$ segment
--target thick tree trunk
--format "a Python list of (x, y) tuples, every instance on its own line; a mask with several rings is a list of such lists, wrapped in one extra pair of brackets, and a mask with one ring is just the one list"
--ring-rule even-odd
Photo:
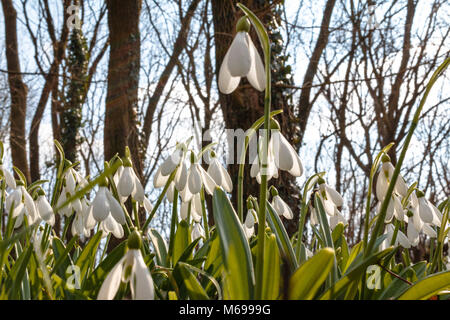
[(138, 89), (140, 62), (140, 44), (139, 21), (141, 6), (141, 0), (122, 1), (118, 0), (107, 0), (110, 46), (106, 106), (104, 133), (104, 152), (105, 160), (108, 161), (117, 153), (122, 156), (124, 155), (125, 147), (129, 146), (137, 173), (142, 176), (141, 160), (138, 135), (136, 123), (136, 117), (138, 97)]
[[(140, 44), (139, 21), (141, 6), (141, 0), (122, 1), (118, 0), (108, 0), (107, 3), (110, 46), (106, 106), (104, 130), (104, 155), (105, 161), (109, 161), (115, 154), (124, 155), (126, 145), (130, 148), (133, 163), (137, 174), (142, 177), (142, 166), (139, 137), (137, 130), (137, 114), (138, 90), (140, 63)], [(112, 237), (107, 250), (114, 248), (121, 240)]]
[[(270, 31), (273, 14), (270, 1), (230, 1), (213, 0), (212, 5), (214, 24), (216, 56), (216, 76), (218, 76), (222, 61), (235, 35), (235, 26), (239, 18), (243, 15), (235, 5), (240, 2), (256, 13)], [(264, 108), (263, 95), (249, 85), (246, 79), (242, 79), (239, 88), (228, 96), (220, 93), (219, 97), (225, 123), (227, 129), (241, 129), (245, 131), (251, 127), (255, 121), (264, 115)], [(278, 189), (280, 196), (287, 201), (295, 214), (292, 225), (287, 223), (288, 232), (292, 234), (296, 228), (298, 218), (298, 188), (293, 177), (284, 172), (279, 172), (279, 178), (270, 180), (269, 184), (274, 181)], [(272, 110), (283, 108), (284, 111), (282, 115), (277, 116), (284, 134), (288, 140), (293, 141), (295, 132), (292, 126), (292, 106), (284, 101), (285, 89), (276, 87), (272, 91)], [(228, 150), (234, 154), (234, 164), (230, 164), (228, 168), (234, 187), (232, 201), (236, 208), (239, 163), (237, 156), (242, 148), (235, 139), (233, 144), (234, 150)], [(255, 179), (249, 176), (250, 166), (247, 158), (244, 179), (244, 202), (249, 195), (259, 196), (259, 185)], [(256, 46), (260, 47), (256, 33), (252, 29), (251, 34)], [(272, 77), (276, 78), (276, 71), (272, 65)], [(272, 61), (277, 52), (273, 52)], [(262, 58), (264, 53), (259, 51)]]
[(27, 97), (28, 89), (22, 78), (18, 53), (17, 28), (17, 14), (15, 9), (11, 0), (2, 0), (2, 4), (5, 23), (6, 60), (7, 60), (8, 77), (11, 99), (10, 122), (10, 143), (13, 165), (20, 169), (24, 174), (30, 183), (30, 173), (27, 160), (27, 156), (25, 134), (25, 126), (27, 103)]

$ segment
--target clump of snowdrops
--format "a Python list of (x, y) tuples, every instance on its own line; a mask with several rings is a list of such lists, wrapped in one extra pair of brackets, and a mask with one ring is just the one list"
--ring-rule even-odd
[[(55, 141), (59, 156), (56, 179), (51, 188), (45, 179), (28, 184), (21, 171), (14, 167), (15, 175), (3, 164), (4, 150), (0, 143), (0, 299), (427, 299), (431, 298), (448, 299), (450, 295), (450, 262), (443, 245), (448, 242), (450, 200), (433, 205), (415, 183), (408, 185), (400, 170), (421, 111), (431, 87), (450, 62), (448, 58), (434, 74), (416, 112), (396, 165), (392, 164), (387, 154), (392, 144), (383, 148), (375, 158), (369, 179), (362, 241), (350, 248), (345, 237), (346, 219), (341, 210), (346, 207), (344, 199), (326, 180), (326, 172), (315, 173), (308, 177), (302, 191), (300, 209), (289, 207), (276, 188), (276, 179), (281, 169), (297, 177), (305, 173), (300, 157), (285, 139), (275, 118), (281, 111), (271, 111), (270, 45), (266, 31), (256, 16), (243, 5), (238, 5), (245, 15), (237, 24), (237, 34), (223, 61), (219, 75), (219, 88), (225, 95), (236, 89), (243, 76), (258, 90), (265, 91), (265, 114), (248, 130), (242, 154), (245, 160), (248, 145), (258, 129), (265, 129), (249, 173), (241, 165), (236, 187), (214, 152), (214, 143), (198, 151), (190, 147), (190, 139), (177, 144), (175, 150), (160, 166), (153, 179), (153, 192), (159, 192), (159, 198), (152, 204), (134, 170), (128, 148), (123, 157), (116, 156), (105, 164), (103, 171), (97, 177), (83, 177), (76, 169), (77, 165), (66, 160), (61, 146)], [(149, 225), (165, 199), (171, 203), (170, 237), (166, 239)], [(409, 249), (418, 245), (420, 236), (428, 238), (429, 260), (412, 263)], [(260, 193), (243, 200), (243, 174), (248, 174), (260, 183)], [(295, 210), (299, 210), (298, 232), (289, 239), (282, 219), (293, 219)], [(248, 34), (252, 24), (255, 29), (264, 52), (264, 63)], [(206, 197), (211, 197), (214, 225), (209, 224)], [(233, 207), (229, 199), (233, 187), (238, 188), (237, 208)], [(206, 153), (210, 157), (209, 165), (206, 170), (199, 162)], [(118, 245), (107, 250), (111, 237), (119, 240)], [(304, 237), (306, 230), (312, 231), (312, 238)], [(373, 201), (377, 202), (375, 213), (371, 209)], [(56, 231), (55, 223), (58, 219), (61, 227)], [(376, 191), (371, 190), (376, 180)]]

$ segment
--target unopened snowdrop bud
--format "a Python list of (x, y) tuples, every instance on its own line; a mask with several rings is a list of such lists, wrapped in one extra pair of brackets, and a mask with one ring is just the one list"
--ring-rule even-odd
[(129, 249), (134, 249), (138, 250), (141, 248), (142, 244), (142, 240), (140, 235), (138, 231), (137, 230), (133, 230), (133, 231), (129, 236), (127, 241), (127, 245)]
[(275, 195), (277, 196), (274, 196), (272, 201), (272, 205), (279, 216), (283, 216), (287, 219), (291, 219), (293, 218), (293, 214), (291, 210), (287, 204), (283, 201), (279, 195)]
[(225, 94), (229, 94), (235, 90), (239, 84), (241, 77), (246, 77), (252, 86), (259, 91), (263, 91), (266, 85), (265, 80), (265, 72), (264, 65), (259, 54), (248, 33), (250, 28), (247, 18), (243, 17), (239, 21), (237, 25), (237, 33), (229, 49), (226, 53), (219, 72), (219, 90)]

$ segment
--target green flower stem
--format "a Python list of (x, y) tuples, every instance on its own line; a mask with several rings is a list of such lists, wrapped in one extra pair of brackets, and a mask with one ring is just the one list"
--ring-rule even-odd
[(302, 239), (308, 208), (309, 201), (308, 192), (312, 189), (314, 185), (317, 181), (319, 177), (323, 177), (325, 174), (325, 172), (321, 172), (313, 175), (306, 181), (302, 196), (300, 216), (299, 217), (298, 232), (296, 248), (296, 259), (300, 264), (300, 255)]
[(370, 223), (370, 209), (372, 190), (373, 180), (376, 172), (380, 164), (382, 156), (390, 150), (390, 149), (394, 144), (395, 143), (390, 143), (390, 144), (381, 150), (375, 159), (375, 160), (371, 168), (369, 179), (368, 192), (366, 202), (364, 225), (363, 247), (365, 248), (367, 245), (368, 241), (368, 237), (370, 226), (369, 221)]
[(381, 207), (380, 213), (368, 244), (363, 254), (367, 257), (371, 253), (374, 248), (375, 242), (377, 238), (382, 232), (387, 209), (398, 177), (410, 143), (415, 130), (418, 124), (421, 112), (431, 89), (436, 81), (443, 73), (450, 63), (450, 58), (447, 58), (433, 74), (427, 86), (422, 99), (415, 113), (407, 135), (399, 158), (394, 171), (385, 197)]
[(264, 255), (265, 225), (266, 211), (267, 189), (267, 161), (269, 134), (271, 100), (271, 56), (270, 41), (267, 32), (262, 23), (256, 16), (256, 15), (243, 5), (239, 3), (237, 6), (246, 14), (255, 28), (264, 52), (266, 83), (264, 103), (264, 135), (261, 159), (261, 170), (262, 168), (259, 202), (260, 200), (259, 211), (258, 236), (257, 249), (255, 298), (259, 300), (262, 296), (262, 292), (264, 276), (264, 272), (263, 268), (264, 264)]
[(169, 265), (170, 259), (172, 256), (173, 248), (174, 244), (175, 232), (178, 222), (178, 208), (177, 210), (178, 204), (178, 191), (175, 187), (174, 194), (174, 199), (172, 209), (171, 225), (170, 232), (169, 243), (169, 247), (166, 261), (168, 266)]
[[(238, 197), (237, 201), (238, 209), (238, 216), (243, 223), (244, 215), (243, 213), (244, 211), (243, 188), (244, 173), (246, 154), (249, 143), (252, 137), (257, 131), (264, 123), (264, 116), (255, 121), (249, 130), (247, 130), (244, 142), (240, 156), (239, 168), (238, 177)], [(271, 118), (283, 112), (284, 111), (280, 109), (271, 112), (270, 115)]]
[(206, 210), (205, 199), (204, 187), (202, 187), (201, 192), (202, 213), (202, 216), (204, 225), (205, 237), (207, 241), (209, 238), (209, 227), (208, 223)]
[(156, 212), (156, 211), (162, 202), (165, 195), (169, 187), (171, 182), (174, 180), (176, 173), (178, 169), (176, 170), (174, 170), (170, 176), (167, 182), (155, 205), (148, 218), (144, 224), (142, 228), (143, 234), (145, 234), (146, 230), (148, 227)]

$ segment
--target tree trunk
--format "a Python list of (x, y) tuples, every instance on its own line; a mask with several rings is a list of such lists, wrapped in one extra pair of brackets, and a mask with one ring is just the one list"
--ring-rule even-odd
[[(212, 6), (215, 37), (216, 59), (216, 78), (218, 75), (222, 61), (236, 33), (235, 26), (238, 20), (243, 14), (236, 6), (238, 2), (242, 3), (255, 13), (265, 25), (269, 32), (270, 38), (276, 31), (276, 24), (271, 24), (276, 13), (272, 8), (276, 6), (269, 1), (228, 1), (212, 0)], [(239, 87), (230, 95), (219, 94), (220, 103), (227, 129), (241, 129), (245, 131), (251, 127), (255, 121), (264, 115), (264, 107), (263, 94), (251, 87), (246, 79), (242, 79)], [(284, 97), (290, 94), (281, 86), (272, 88), (272, 110), (281, 108), (285, 112), (277, 117), (286, 138), (292, 142), (296, 133), (292, 126), (292, 106)], [(298, 220), (298, 188), (293, 177), (284, 172), (279, 172), (279, 178), (268, 181), (276, 183), (280, 196), (285, 199), (296, 214), (293, 220), (294, 228), (287, 225), (288, 232), (292, 234)], [(238, 155), (242, 147), (238, 143), (229, 141), (229, 147), (234, 146), (234, 150), (228, 150), (234, 154), (234, 164), (230, 164), (228, 168), (234, 186), (232, 197), (233, 203), (237, 209), (237, 191), (239, 166), (238, 161)], [(249, 195), (258, 196), (260, 187), (256, 180), (249, 175), (250, 169), (249, 161), (246, 160), (244, 180), (244, 202)], [(272, 79), (283, 80), (279, 69), (273, 61), (280, 58), (281, 51), (273, 50), (272, 55)], [(256, 46), (260, 47), (258, 39), (252, 27), (251, 36)], [(262, 58), (264, 53), (259, 51)]]
[[(137, 174), (142, 177), (141, 157), (139, 145), (139, 138), (137, 130), (137, 116), (138, 88), (140, 64), (140, 44), (139, 21), (141, 6), (141, 0), (122, 1), (118, 0), (108, 0), (107, 3), (110, 46), (108, 72), (107, 92), (104, 131), (104, 160), (109, 161), (116, 153), (123, 157), (127, 145), (130, 149), (133, 162)], [(121, 240), (112, 237), (109, 244), (109, 251), (116, 246)]]
[(28, 168), (25, 134), (25, 126), (27, 103), (27, 98), (28, 88), (22, 79), (20, 64), (18, 53), (17, 28), (17, 14), (15, 9), (11, 0), (2, 0), (2, 4), (5, 21), (5, 34), (6, 52), (7, 68), (9, 72), (8, 77), (11, 99), (10, 124), (10, 143), (13, 165), (21, 170), (29, 182), (31, 181), (29, 167)]
[(106, 106), (104, 133), (104, 149), (105, 161), (109, 161), (115, 154), (124, 155), (125, 147), (129, 146), (138, 176), (142, 174), (136, 119), (138, 96), (138, 89), (140, 62), (140, 44), (139, 21), (141, 6), (141, 0), (122, 1), (118, 0), (107, 0), (110, 46)]

